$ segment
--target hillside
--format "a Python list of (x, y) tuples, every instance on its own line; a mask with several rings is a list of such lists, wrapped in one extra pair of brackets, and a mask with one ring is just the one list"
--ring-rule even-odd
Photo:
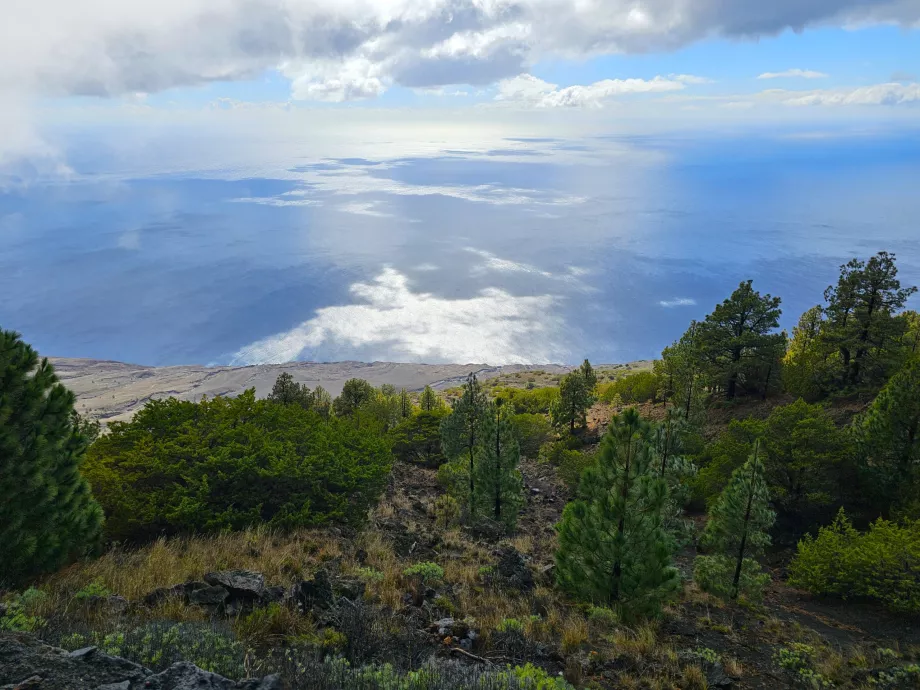
[[(380, 362), (366, 363), (353, 361), (329, 363), (298, 362), (238, 367), (225, 366), (211, 367), (193, 365), (164, 367), (153, 367), (101, 360), (52, 357), (51, 361), (61, 381), (77, 395), (79, 413), (104, 422), (127, 419), (148, 400), (173, 396), (185, 400), (200, 400), (201, 396), (235, 395), (249, 388), (255, 388), (257, 397), (267, 396), (280, 372), (290, 373), (295, 381), (313, 388), (320, 385), (336, 397), (348, 379), (361, 378), (376, 386), (387, 384), (417, 392), (429, 384), (437, 390), (459, 385), (469, 373), (475, 372), (480, 380), (509, 379), (526, 373), (543, 374), (543, 378), (554, 378), (571, 371), (570, 366), (548, 364), (544, 365), (428, 364)], [(600, 365), (600, 369), (616, 366), (628, 369), (650, 366), (648, 362), (636, 362), (625, 365)]]

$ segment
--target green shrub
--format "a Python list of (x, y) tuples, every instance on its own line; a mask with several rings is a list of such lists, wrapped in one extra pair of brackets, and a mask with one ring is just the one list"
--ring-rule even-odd
[(10, 600), (6, 602), (6, 614), (0, 618), (0, 630), (6, 630), (20, 632), (34, 632), (45, 626), (45, 620), (38, 614), (38, 610), (47, 599), (45, 592), (31, 587)]
[(843, 597), (863, 597), (877, 600), (895, 612), (920, 613), (920, 519), (900, 525), (881, 519), (872, 524), (866, 533), (855, 530), (841, 508), (832, 526), (820, 528), (817, 538), (806, 536), (798, 545), (798, 551), (790, 566), (790, 583), (816, 594), (827, 594)]
[(630, 405), (654, 400), (660, 386), (659, 377), (651, 371), (640, 371), (622, 376), (611, 382), (599, 384), (597, 388), (598, 397), (602, 402), (613, 403), (618, 397), (621, 405)]
[[(698, 556), (695, 560), (693, 578), (702, 590), (725, 599), (730, 599), (733, 591), (732, 585), (734, 572), (737, 566), (737, 559), (722, 554)], [(747, 600), (757, 602), (762, 601), (764, 589), (770, 582), (770, 575), (764, 572), (757, 561), (751, 558), (743, 558), (738, 590)]]
[(130, 422), (114, 422), (87, 452), (86, 474), (106, 512), (108, 537), (119, 540), (142, 540), (164, 533), (220, 531), (264, 523), (281, 527), (312, 526), (332, 521), (355, 522), (363, 518), (382, 490), (389, 471), (391, 455), (387, 440), (346, 420), (327, 419), (298, 405), (281, 405), (256, 399), (252, 388), (236, 398), (216, 398), (195, 403), (173, 399), (149, 401)]
[(74, 599), (78, 601), (82, 601), (98, 597), (106, 597), (111, 595), (111, 591), (107, 588), (101, 580), (97, 580), (85, 586), (74, 595)]
[(512, 416), (511, 425), (520, 449), (521, 455), (528, 458), (536, 458), (542, 446), (552, 435), (552, 426), (548, 419), (543, 414), (522, 413)]
[(421, 562), (408, 567), (403, 572), (404, 576), (420, 580), (424, 583), (442, 579), (444, 576), (443, 568), (435, 563), (429, 562)]
[(233, 678), (246, 676), (245, 665), (246, 651), (229, 630), (207, 624), (154, 621), (138, 626), (119, 628), (109, 632), (92, 631), (71, 633), (60, 640), (58, 644), (66, 649), (75, 649), (93, 645), (111, 655), (123, 657), (157, 671), (163, 670), (177, 661), (188, 661), (207, 671)]
[(447, 494), (442, 494), (435, 500), (434, 509), (436, 523), (439, 528), (444, 529), (449, 529), (458, 525), (461, 517), (461, 507), (459, 502), (454, 496)]
[(540, 461), (554, 465), (557, 469), (557, 474), (572, 491), (578, 488), (582, 474), (586, 468), (592, 465), (597, 460), (594, 455), (581, 452), (570, 447), (566, 439), (543, 445), (540, 452)]
[(510, 404), (516, 414), (548, 414), (553, 404), (559, 397), (559, 387), (545, 387), (529, 389), (506, 387), (493, 389), (492, 394), (493, 399), (500, 399)]
[(776, 664), (792, 674), (797, 684), (815, 690), (833, 687), (831, 681), (813, 669), (815, 651), (812, 646), (802, 643), (794, 642), (789, 645), (779, 649), (773, 659)]

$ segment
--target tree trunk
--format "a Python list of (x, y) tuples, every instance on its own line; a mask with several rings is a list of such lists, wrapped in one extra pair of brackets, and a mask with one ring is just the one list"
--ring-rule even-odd
[[(621, 491), (621, 496), (623, 500), (622, 510), (618, 522), (617, 533), (622, 542), (625, 531), (625, 517), (627, 506), (629, 491), (629, 475), (631, 460), (632, 441), (627, 450), (623, 481)], [(618, 601), (620, 597), (620, 586), (622, 574), (622, 554), (618, 553), (614, 562), (613, 575), (613, 586), (612, 597), (613, 601)]]
[(752, 462), (752, 477), (746, 509), (743, 529), (732, 586), (731, 599), (737, 599), (739, 592), (740, 579), (744, 557), (749, 523), (753, 499), (753, 483), (756, 466), (757, 456), (757, 449), (755, 445), (754, 458)]
[(732, 400), (736, 397), (737, 382), (738, 376), (737, 365), (741, 358), (741, 347), (736, 347), (732, 349), (732, 369), (729, 377), (726, 395), (727, 400)]

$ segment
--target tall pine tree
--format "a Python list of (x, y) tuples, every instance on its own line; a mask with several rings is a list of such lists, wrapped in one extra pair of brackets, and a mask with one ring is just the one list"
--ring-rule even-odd
[[(477, 503), (475, 469), (476, 456), (483, 437), (482, 428), (488, 413), (488, 400), (475, 374), (470, 373), (463, 387), (461, 397), (453, 403), (451, 414), (444, 419), (440, 428), (444, 452), (456, 469), (455, 476), (460, 475), (466, 478), (466, 495), (457, 497), (467, 503), (470, 519), (474, 516)], [(461, 482), (453, 482), (453, 491), (459, 491)]]
[(739, 386), (752, 391), (761, 391), (763, 386), (763, 362), (774, 354), (785, 336), (774, 332), (781, 314), (780, 298), (761, 294), (753, 289), (752, 280), (741, 283), (728, 299), (717, 305), (700, 326), (694, 344), (707, 360), (713, 372), (712, 385), (722, 389), (727, 400), (733, 400), (738, 394)]
[(581, 366), (563, 377), (560, 383), (560, 394), (558, 399), (552, 406), (550, 411), (553, 424), (560, 430), (568, 429), (569, 433), (574, 435), (577, 425), (584, 429), (587, 425), (587, 411), (595, 401), (594, 392), (597, 382), (596, 374), (586, 358)]
[(502, 524), (510, 531), (515, 528), (519, 511), (523, 501), (523, 483), (518, 467), (520, 452), (511, 421), (513, 410), (499, 399), (491, 403), (482, 427), (482, 442), (475, 466), (476, 484), (479, 488), (477, 496), (479, 507), (478, 513)]
[(840, 353), (840, 378), (844, 386), (881, 382), (897, 359), (901, 339), (907, 326), (906, 320), (896, 318), (896, 312), (903, 308), (908, 298), (917, 291), (916, 287), (903, 288), (897, 277), (898, 271), (893, 253), (881, 252), (867, 261), (854, 259), (842, 266), (837, 285), (828, 287), (825, 292), (827, 321), (826, 339), (838, 348)]
[(696, 557), (694, 578), (705, 591), (735, 599), (742, 593), (753, 599), (759, 598), (770, 577), (763, 573), (755, 558), (770, 544), (769, 530), (775, 521), (775, 513), (770, 509), (768, 488), (764, 476), (764, 470), (759, 441), (755, 441), (752, 455), (744, 465), (735, 470), (729, 483), (712, 509), (702, 540), (703, 545), (717, 553)]
[(92, 550), (99, 542), (103, 517), (101, 509), (91, 495), (89, 486), (79, 470), (89, 440), (74, 410), (74, 395), (60, 384), (48, 359), (42, 359), (14, 332), (0, 330), (0, 497), (0, 584), (15, 584), (30, 576), (56, 569), (68, 561)]
[(614, 417), (602, 442), (598, 460), (583, 473), (577, 499), (568, 504), (558, 525), (559, 546), (556, 556), (556, 572), (560, 585), (578, 597), (598, 604), (615, 606), (626, 616), (643, 615), (656, 612), (663, 600), (677, 588), (679, 580), (677, 571), (671, 564), (673, 542), (663, 530), (663, 513), (668, 497), (666, 482), (658, 476), (651, 427), (633, 407)]
[(865, 486), (871, 487), (874, 509), (886, 515), (892, 509), (908, 517), (920, 518), (920, 414), (920, 356), (916, 356), (892, 377), (863, 415), (854, 422), (854, 429), (862, 471), (866, 476)]

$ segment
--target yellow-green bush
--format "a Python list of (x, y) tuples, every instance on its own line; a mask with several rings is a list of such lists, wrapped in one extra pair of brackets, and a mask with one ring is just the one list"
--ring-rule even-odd
[(600, 400), (609, 403), (613, 402), (618, 396), (623, 405), (628, 405), (651, 401), (656, 397), (659, 386), (659, 377), (651, 371), (640, 371), (631, 374), (627, 374), (611, 382), (597, 385), (597, 392)]
[(799, 543), (797, 554), (790, 566), (791, 574), (790, 583), (817, 594), (827, 594), (843, 597), (863, 597), (877, 600), (894, 611), (920, 613), (920, 520), (909, 522), (902, 525), (881, 519), (872, 524), (867, 532), (860, 532), (854, 528), (841, 509), (832, 525), (820, 529), (817, 538), (808, 536)]

